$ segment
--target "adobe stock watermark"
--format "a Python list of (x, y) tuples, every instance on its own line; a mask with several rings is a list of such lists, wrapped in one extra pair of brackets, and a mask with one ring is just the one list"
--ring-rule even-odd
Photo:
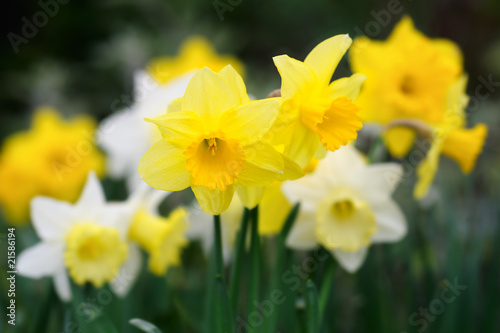
[[(87, 297), (84, 301), (80, 303), (73, 309), (76, 316), (82, 317), (84, 323), (89, 324), (94, 320), (103, 314), (104, 308), (114, 300), (115, 295), (107, 288), (98, 289), (93, 295)], [(126, 294), (127, 290), (136, 279), (139, 272), (131, 272), (123, 268), (115, 278), (115, 289), (121, 290), (122, 293)], [(82, 331), (78, 323), (78, 320), (73, 320), (72, 319), (64, 321), (64, 332), (60, 333), (81, 333)]]
[[(461, 295), (463, 291), (467, 289), (467, 285), (460, 285), (457, 280), (457, 278), (455, 278), (452, 284), (447, 278), (444, 282), (445, 287), (441, 291), (440, 296), (429, 302), (428, 307), (421, 307), (415, 312), (410, 315), (408, 319), (409, 323), (412, 327), (416, 327), (418, 332), (421, 333), (425, 331), (429, 324), (435, 321), (437, 317), (443, 313), (448, 305), (452, 303)], [(405, 330), (400, 333), (407, 333)]]
[(239, 5), (244, 1), (242, 0), (213, 0), (212, 4), (221, 22), (225, 20), (224, 15), (227, 11), (231, 12)]
[[(287, 299), (283, 290), (279, 289), (273, 289), (270, 293), (268, 298), (260, 302), (254, 299), (253, 304), (256, 309), (248, 314), (248, 315), (245, 319), (238, 315), (236, 332), (241, 333), (253, 331), (263, 325), (265, 319), (270, 317), (274, 312), (276, 307), (284, 303)], [(319, 247), (313, 250), (312, 256), (309, 256), (303, 259), (299, 265), (295, 264), (281, 275), (281, 280), (285, 287), (292, 291), (297, 291), (300, 287), (303, 281), (307, 280), (311, 274), (317, 270), (320, 262), (324, 261), (330, 258), (330, 254)]]
[[(375, 19), (366, 23), (362, 29), (358, 26), (354, 27), (354, 31), (360, 36), (376, 37), (381, 33), (382, 29), (388, 26), (391, 22), (394, 16), (399, 14), (403, 12), (404, 8), (403, 4), (398, 0), (391, 0), (387, 2), (386, 9), (382, 9), (378, 11), (372, 10), (370, 11), (370, 15)], [(411, 0), (407, 1), (411, 3)], [(363, 45), (359, 46), (363, 48)]]
[(21, 19), (23, 25), (20, 34), (17, 34), (13, 32), (8, 32), (7, 37), (16, 55), (19, 51), (19, 47), (24, 44), (28, 44), (30, 40), (36, 37), (40, 29), (47, 25), (49, 21), (49, 19), (55, 17), (59, 11), (61, 5), (67, 4), (70, 0), (39, 0), (37, 3), (41, 10), (35, 12), (30, 21), (25, 15)]

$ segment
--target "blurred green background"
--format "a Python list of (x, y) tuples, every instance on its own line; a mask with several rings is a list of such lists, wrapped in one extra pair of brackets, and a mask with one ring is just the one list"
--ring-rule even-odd
[[(152, 57), (176, 54), (180, 43), (192, 34), (207, 36), (220, 53), (233, 53), (245, 63), (248, 91), (261, 99), (280, 85), (280, 78), (270, 58), (284, 53), (301, 60), (317, 43), (335, 34), (348, 33), (355, 38), (362, 32), (372, 38), (385, 39), (403, 14), (410, 14), (418, 29), (429, 36), (447, 38), (457, 42), (464, 54), (464, 70), (469, 73), (468, 93), (474, 97), (483, 77), (500, 83), (500, 0), (400, 0), (402, 12), (388, 17), (381, 14), (391, 1), (206, 0), (140, 1), (122, 0), (74, 1), (59, 5), (58, 13), (16, 52), (7, 38), (9, 31), (21, 35), (24, 16), (30, 21), (41, 8), (37, 1), (10, 2), (3, 10), (3, 35), (0, 68), (0, 141), (11, 133), (28, 127), (32, 111), (39, 105), (53, 105), (65, 114), (90, 113), (99, 120), (112, 113), (111, 103), (132, 90), (133, 71), (144, 67)], [(500, 91), (500, 86), (493, 86), (489, 96), (469, 108), (469, 125), (484, 121), (490, 128), (486, 145), (474, 172), (465, 177), (453, 162), (443, 159), (436, 182), (440, 190), (431, 201), (417, 204), (410, 195), (415, 181), (412, 176), (402, 183), (395, 196), (405, 212), (410, 226), (408, 237), (398, 244), (374, 246), (363, 268), (355, 276), (336, 269), (323, 332), (500, 332)], [(168, 288), (164, 280), (145, 275), (126, 301), (114, 301), (105, 309), (120, 321), (120, 332), (138, 332), (126, 322), (131, 316), (138, 316), (155, 323), (166, 332), (196, 332), (202, 327), (203, 291), (206, 265), (198, 245), (194, 244), (185, 253), (185, 266), (168, 273)], [(37, 283), (18, 277), (18, 327), (11, 332), (37, 332), (34, 318), (45, 316), (43, 310), (52, 309), (49, 326), (54, 331), (78, 332), (75, 328), (63, 327), (58, 318), (68, 319), (65, 309), (47, 297), (49, 284), (47, 279)], [(440, 296), (442, 288), (456, 279), (468, 288), (426, 325), (411, 323), (411, 316)], [(294, 332), (296, 317), (281, 321), (282, 332)], [(28, 228), (17, 252), (33, 242), (35, 237)], [(334, 76), (339, 77), (351, 73), (345, 58)], [(2, 278), (2, 310), (6, 302), (5, 282)], [(320, 285), (323, 266), (312, 277)], [(1, 241), (4, 245), (6, 226), (2, 224)], [(0, 267), (4, 273), (6, 260), (2, 259)], [(271, 254), (272, 241), (265, 242)], [(6, 245), (0, 251), (4, 259)], [(411, 165), (405, 165), (410, 175)]]

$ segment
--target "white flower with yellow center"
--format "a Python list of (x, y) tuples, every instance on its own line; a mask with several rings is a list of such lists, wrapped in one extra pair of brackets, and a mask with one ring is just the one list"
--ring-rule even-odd
[(172, 79), (166, 83), (159, 83), (156, 79), (146, 72), (137, 72), (134, 81), (134, 98), (125, 98), (117, 99), (111, 108), (125, 107), (120, 111), (115, 113), (101, 122), (98, 133), (98, 141), (106, 152), (108, 156), (107, 166), (109, 175), (115, 178), (126, 178), (129, 190), (133, 190), (141, 181), (137, 171), (140, 160), (149, 147), (161, 138), (160, 132), (155, 125), (145, 122), (143, 118), (153, 118), (166, 113), (168, 106), (173, 100), (183, 96), (187, 86), (195, 72), (188, 72)]
[(346, 146), (333, 153), (328, 153), (326, 157), (319, 162), (314, 172), (292, 182), (285, 182), (282, 186), (283, 193), (292, 202), (301, 202), (301, 211), (287, 239), (287, 245), (295, 249), (308, 250), (320, 245), (329, 250), (347, 271), (354, 272), (361, 266), (366, 256), (368, 247), (373, 243), (398, 241), (405, 235), (407, 230), (405, 217), (395, 202), (391, 199), (391, 195), (402, 175), (402, 167), (394, 163), (368, 165), (361, 154), (353, 146)]
[(54, 278), (56, 290), (62, 300), (67, 301), (71, 299), (70, 286), (68, 276), (77, 284), (92, 283), (95, 287), (100, 288), (106, 283), (110, 283), (111, 288), (120, 296), (128, 290), (133, 279), (122, 277), (134, 268), (137, 261), (137, 253), (130, 251), (126, 239), (128, 224), (123, 222), (130, 219), (130, 210), (128, 205), (106, 203), (103, 191), (95, 174), (90, 172), (85, 187), (77, 203), (73, 205), (69, 203), (46, 197), (35, 197), (31, 202), (31, 214), (33, 224), (41, 242), (22, 252), (19, 257), (17, 268), (20, 275), (35, 278), (50, 276)]

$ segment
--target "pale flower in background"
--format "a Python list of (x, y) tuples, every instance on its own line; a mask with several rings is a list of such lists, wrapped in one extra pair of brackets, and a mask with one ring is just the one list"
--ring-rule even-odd
[(372, 243), (400, 241), (407, 231), (406, 220), (400, 209), (392, 199), (391, 195), (402, 176), (402, 166), (392, 163), (368, 165), (361, 154), (353, 146), (346, 146), (333, 153), (328, 153), (326, 157), (319, 162), (314, 172), (295, 181), (282, 184), (283, 193), (292, 202), (301, 202), (301, 211), (287, 239), (287, 245), (293, 249), (308, 250), (320, 245), (332, 253), (346, 271), (354, 272), (361, 266), (366, 256), (368, 248)]
[(56, 290), (62, 301), (70, 301), (71, 295), (69, 276), (76, 283), (82, 285), (89, 282), (98, 288), (109, 282), (112, 290), (119, 295), (123, 296), (133, 282), (132, 278), (122, 278), (122, 275), (128, 274), (132, 271), (131, 267), (138, 267), (137, 260), (141, 255), (133, 248), (128, 246), (126, 239), (128, 223), (123, 222), (130, 219), (130, 210), (127, 205), (106, 203), (102, 188), (95, 174), (91, 172), (79, 200), (74, 205), (46, 197), (35, 197), (31, 203), (31, 213), (33, 224), (41, 242), (22, 252), (19, 257), (17, 267), (19, 274), (30, 278), (53, 277)]
[(126, 178), (129, 191), (133, 191), (141, 182), (137, 170), (140, 160), (149, 147), (161, 138), (160, 133), (156, 126), (144, 121), (144, 118), (155, 117), (166, 113), (168, 105), (175, 99), (182, 96), (193, 74), (192, 72), (175, 78), (164, 84), (160, 84), (147, 72), (142, 71), (136, 73), (134, 83), (134, 103), (129, 107), (110, 116), (101, 122), (98, 133), (98, 141), (108, 155), (108, 174), (114, 178)]

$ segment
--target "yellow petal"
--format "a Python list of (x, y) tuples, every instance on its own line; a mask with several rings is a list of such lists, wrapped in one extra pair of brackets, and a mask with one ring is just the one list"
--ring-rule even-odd
[(203, 120), (205, 127), (210, 131), (218, 131), (220, 118), (224, 112), (238, 105), (238, 100), (231, 89), (226, 82), (223, 77), (206, 67), (195, 74), (191, 80), (186, 90), (182, 103), (182, 110), (198, 113)]
[(238, 174), (238, 183), (244, 186), (264, 186), (269, 184), (276, 179), (279, 175), (283, 173), (284, 163), (280, 153), (279, 153), (270, 145), (264, 142), (260, 142), (249, 146), (245, 147), (245, 156), (246, 160), (244, 165), (244, 169)]
[(408, 16), (405, 16), (397, 23), (388, 39), (390, 41), (396, 43), (401, 42), (408, 43), (408, 39), (409, 40), (417, 38), (426, 38), (421, 32), (415, 29), (412, 19)]
[(342, 146), (357, 138), (357, 131), (361, 129), (362, 125), (359, 115), (357, 113), (359, 109), (352, 101), (345, 97), (341, 97), (334, 100), (329, 108), (325, 113), (321, 122), (317, 123), (315, 131), (319, 136), (320, 140), (325, 148), (331, 151), (335, 151)]
[(302, 168), (306, 167), (315, 154), (319, 143), (318, 135), (302, 124), (301, 122), (297, 121), (285, 129), (287, 136), (287, 140), (284, 144), (285, 148), (284, 153)]
[(180, 111), (182, 110), (182, 101), (183, 97), (178, 97), (180, 98), (175, 99), (168, 105), (167, 112), (168, 113)]
[(463, 62), (462, 53), (460, 49), (457, 44), (449, 40), (443, 39), (434, 39), (432, 42), (434, 47), (440, 50), (440, 53), (445, 56), (448, 60), (448, 65), (452, 67), (456, 67), (459, 69), (454, 69), (458, 72), (461, 72), (462, 64)]
[(314, 71), (320, 85), (328, 85), (335, 70), (338, 64), (352, 43), (352, 39), (346, 34), (344, 35), (338, 35), (325, 40), (319, 44), (309, 53), (304, 62), (308, 66)]
[(429, 188), (432, 184), (439, 164), (439, 160), (442, 147), (442, 140), (436, 138), (433, 142), (427, 154), (425, 159), (419, 164), (416, 171), (418, 179), (414, 189), (414, 194), (415, 198), (420, 199), (424, 198), (427, 195)]
[(330, 84), (328, 88), (330, 98), (333, 99), (344, 96), (351, 99), (355, 100), (360, 90), (361, 86), (367, 77), (363, 74), (356, 73), (351, 76), (347, 78), (342, 78), (335, 81)]
[(278, 114), (281, 101), (281, 98), (272, 98), (249, 102), (239, 106), (227, 112), (222, 115), (220, 125), (224, 132), (225, 136), (239, 141), (243, 145), (251, 144), (263, 138), (265, 134), (269, 131), (275, 120)]
[(349, 59), (353, 72), (362, 73), (371, 79), (374, 74), (376, 75), (381, 69), (389, 69), (392, 63), (388, 61), (381, 61), (381, 59), (385, 59), (390, 55), (389, 51), (384, 42), (371, 40), (366, 37), (357, 37), (354, 41), (349, 53)]
[(260, 202), (266, 188), (265, 186), (245, 186), (237, 185), (237, 191), (238, 195), (241, 200), (246, 208), (251, 209), (255, 208)]
[(464, 173), (468, 173), (472, 171), (476, 160), (478, 156), (481, 152), (487, 135), (487, 126), (483, 124), (478, 124), (472, 129), (458, 129), (451, 132), (449, 134), (444, 141), (442, 151), (443, 153), (457, 162)]
[(234, 194), (235, 188), (235, 184), (228, 186), (226, 190), (222, 191), (218, 189), (212, 190), (202, 186), (193, 186), (191, 187), (203, 211), (208, 214), (213, 215), (219, 215), (228, 208), (232, 200)]
[(280, 175), (277, 179), (281, 181), (286, 180), (293, 180), (298, 179), (304, 176), (304, 172), (302, 168), (295, 162), (290, 158), (283, 154), (281, 154), (281, 156), (284, 162), (284, 167), (283, 174)]
[(249, 102), (250, 100), (246, 90), (246, 87), (242, 78), (234, 68), (230, 64), (219, 71), (219, 75), (221, 75), (227, 83), (233, 92), (234, 96), (238, 99), (238, 104), (243, 104)]
[(286, 55), (283, 55), (272, 58), (280, 74), (282, 81), (281, 90), (281, 94), (284, 99), (288, 99), (294, 96), (298, 91), (302, 92), (305, 90), (310, 89), (311, 86), (315, 86), (317, 82), (316, 76), (311, 68), (303, 63)]
[(203, 123), (199, 115), (193, 112), (187, 111), (180, 111), (168, 113), (152, 119), (147, 118), (146, 120), (157, 125), (164, 139), (168, 142), (180, 148), (185, 148), (198, 138), (204, 132)]
[(393, 127), (384, 133), (383, 137), (388, 150), (391, 155), (397, 158), (402, 158), (407, 155), (410, 150), (413, 146), (416, 137), (416, 133), (413, 129), (405, 127)]
[(187, 188), (190, 184), (190, 173), (185, 169), (186, 159), (182, 150), (163, 140), (160, 140), (151, 147), (141, 159), (138, 170), (142, 179), (152, 187), (160, 190), (169, 191), (179, 191)]
[(259, 206), (259, 234), (264, 235), (271, 235), (278, 234), (282, 228), (286, 218), (292, 207), (291, 205), (281, 191), (281, 182), (275, 182), (267, 187)]

